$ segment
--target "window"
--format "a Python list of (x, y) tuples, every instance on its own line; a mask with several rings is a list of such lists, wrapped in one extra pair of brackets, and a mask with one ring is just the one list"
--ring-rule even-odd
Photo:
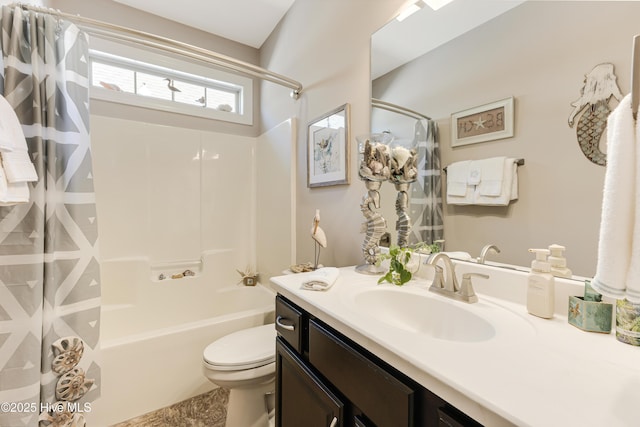
[(90, 50), (92, 98), (183, 114), (191, 115), (244, 124), (252, 124), (252, 83), (251, 79), (220, 70), (128, 46), (109, 43), (110, 51), (117, 51), (121, 54), (115, 54), (101, 50)]

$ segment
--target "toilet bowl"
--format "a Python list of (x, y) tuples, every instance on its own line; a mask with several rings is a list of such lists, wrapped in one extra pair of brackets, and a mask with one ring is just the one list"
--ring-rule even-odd
[(206, 347), (203, 353), (203, 371), (205, 376), (214, 383), (230, 390), (227, 412), (226, 427), (269, 427), (269, 417), (273, 418), (272, 399), (275, 387), (275, 342), (276, 332), (274, 324), (269, 324), (239, 331), (220, 338)]

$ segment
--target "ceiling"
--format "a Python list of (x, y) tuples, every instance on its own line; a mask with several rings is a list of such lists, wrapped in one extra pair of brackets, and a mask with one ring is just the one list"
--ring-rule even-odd
[(288, 10), (295, 0), (181, 0), (177, 2), (152, 0), (113, 0), (113, 1), (195, 28), (259, 49), (275, 27)]
[(373, 80), (459, 36), (511, 9), (521, 4), (527, 0), (457, 0), (435, 11), (426, 6), (401, 22), (394, 19), (373, 35), (371, 43), (372, 49), (372, 67), (371, 72)]

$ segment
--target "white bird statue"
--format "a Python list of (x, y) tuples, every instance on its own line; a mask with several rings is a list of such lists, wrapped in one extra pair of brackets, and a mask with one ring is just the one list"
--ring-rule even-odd
[(319, 210), (317, 210), (313, 220), (311, 231), (311, 235), (314, 240), (324, 248), (328, 247), (327, 246), (327, 241), (325, 233), (319, 225), (320, 221), (320, 217)]
[(324, 231), (319, 225), (320, 221), (320, 217), (319, 210), (316, 210), (316, 212), (312, 222), (311, 235), (312, 239), (315, 241), (314, 248), (314, 270), (318, 268), (319, 262), (320, 252), (320, 248), (327, 248), (327, 239)]

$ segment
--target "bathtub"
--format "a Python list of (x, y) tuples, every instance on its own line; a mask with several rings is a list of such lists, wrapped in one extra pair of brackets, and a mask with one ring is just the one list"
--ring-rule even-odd
[(203, 375), (201, 369), (202, 351), (209, 343), (234, 331), (273, 322), (275, 293), (262, 283), (252, 287), (237, 285), (239, 277), (213, 269), (198, 269), (195, 277), (160, 281), (151, 276), (147, 260), (127, 259), (101, 263), (103, 302), (101, 313), (101, 374), (102, 380), (101, 397), (92, 403), (91, 412), (84, 414), (89, 426), (108, 426), (170, 405), (216, 388)]

